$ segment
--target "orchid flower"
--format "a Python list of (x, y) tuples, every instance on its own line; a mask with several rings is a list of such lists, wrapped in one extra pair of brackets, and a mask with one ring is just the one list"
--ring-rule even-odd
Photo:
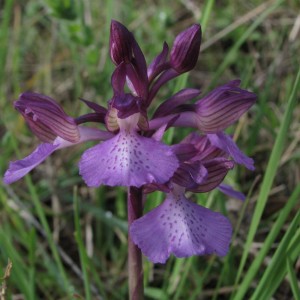
[[(170, 181), (163, 186), (159, 186), (159, 189), (166, 192), (167, 196), (162, 204), (132, 223), (130, 231), (133, 240), (140, 248), (145, 255), (154, 263), (164, 263), (172, 253), (177, 257), (187, 257), (193, 255), (215, 254), (223, 256), (227, 253), (230, 241), (231, 233), (231, 226), (229, 220), (225, 217), (218, 213), (214, 212), (187, 199), (185, 195), (185, 191), (200, 192), (207, 192), (219, 186), (229, 170), (234, 167), (234, 162), (228, 159), (225, 152), (212, 145), (206, 136), (200, 136), (194, 133), (185, 138), (180, 144), (173, 146), (181, 165), (174, 174)], [(145, 186), (145, 192), (151, 192), (151, 187)]]
[[(253, 171), (254, 161), (241, 152), (231, 137), (224, 133), (225, 129), (237, 121), (256, 101), (256, 95), (239, 87), (241, 81), (235, 80), (215, 89), (200, 99), (201, 90), (188, 88), (179, 91), (157, 106), (151, 118), (148, 108), (153, 104), (159, 90), (169, 81), (195, 67), (199, 55), (201, 39), (201, 26), (196, 24), (177, 35), (170, 51), (168, 44), (164, 43), (162, 50), (148, 66), (142, 51), (131, 32), (123, 24), (112, 20), (110, 40), (110, 56), (115, 66), (111, 79), (113, 97), (109, 99), (107, 108), (86, 100), (81, 99), (93, 112), (74, 118), (68, 116), (60, 106), (51, 98), (37, 93), (23, 93), (15, 103), (15, 108), (22, 114), (32, 131), (42, 142), (33, 153), (21, 160), (12, 162), (4, 176), (4, 182), (11, 183), (18, 180), (42, 162), (56, 150), (92, 140), (101, 142), (83, 152), (79, 165), (79, 172), (88, 186), (95, 187), (102, 185), (136, 187), (145, 194), (157, 190), (165, 192), (167, 197), (161, 205), (130, 223), (130, 235), (133, 241), (152, 262), (164, 263), (171, 254), (181, 257), (214, 253), (221, 256), (226, 254), (229, 247), (232, 229), (229, 220), (220, 214), (197, 204), (186, 198), (185, 192), (204, 193), (217, 188), (226, 194), (242, 199), (244, 195), (221, 183), (225, 176), (238, 162)], [(162, 142), (163, 134), (171, 127), (192, 127), (199, 133), (192, 133), (178, 144), (168, 146)], [(82, 125), (90, 122), (103, 124), (107, 130)]]

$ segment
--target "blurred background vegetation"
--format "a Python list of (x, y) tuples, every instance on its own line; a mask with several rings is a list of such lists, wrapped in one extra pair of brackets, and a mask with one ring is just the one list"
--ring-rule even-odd
[[(242, 79), (242, 86), (258, 94), (258, 103), (231, 130), (242, 150), (255, 159), (256, 170), (252, 172), (240, 167), (230, 173), (226, 181), (248, 195), (246, 203), (224, 197), (217, 191), (203, 195), (192, 196), (194, 200), (228, 216), (235, 230), (231, 251), (224, 259), (211, 256), (182, 259), (171, 258), (166, 265), (154, 265), (145, 259), (145, 292), (148, 299), (299, 299), (300, 253), (299, 205), (300, 185), (300, 105), (295, 105), (299, 96), (300, 30), (300, 4), (298, 0), (245, 1), (241, 0), (219, 1), (173, 0), (120, 1), (104, 0), (1, 0), (0, 5), (0, 132), (1, 141), (0, 174), (3, 175), (10, 161), (27, 156), (39, 142), (30, 132), (21, 116), (13, 108), (13, 103), (21, 92), (29, 90), (49, 95), (63, 105), (66, 112), (74, 117), (89, 111), (80, 101), (79, 97), (105, 105), (111, 96), (110, 77), (114, 67), (109, 58), (109, 31), (111, 18), (125, 24), (134, 34), (145, 54), (148, 64), (161, 49), (164, 40), (171, 46), (175, 35), (194, 23), (201, 23), (203, 31), (201, 53), (195, 70), (169, 84), (156, 100), (157, 105), (172, 93), (185, 86), (199, 88), (205, 93), (216, 86), (237, 78)], [(78, 173), (77, 163), (87, 144), (57, 152), (25, 178), (9, 187), (0, 182), (0, 295), (5, 294), (6, 299), (127, 299), (127, 245), (126, 198), (125, 189), (103, 187), (96, 189), (87, 189)], [(185, 132), (171, 129), (166, 135), (166, 143), (182, 138)], [(156, 193), (149, 196), (146, 211), (161, 202), (163, 195)], [(9, 259), (13, 264), (9, 273)]]

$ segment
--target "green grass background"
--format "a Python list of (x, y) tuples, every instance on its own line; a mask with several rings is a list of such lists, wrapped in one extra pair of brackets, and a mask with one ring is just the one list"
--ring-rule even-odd
[[(177, 33), (194, 23), (201, 23), (203, 31), (202, 49), (197, 66), (188, 76), (183, 76), (168, 85), (155, 100), (157, 105), (169, 95), (186, 86), (200, 88), (204, 94), (209, 90), (232, 79), (241, 78), (243, 87), (258, 94), (257, 104), (228, 131), (234, 134), (241, 149), (255, 160), (256, 169), (253, 173), (239, 166), (227, 176), (226, 181), (248, 195), (245, 203), (225, 197), (216, 191), (207, 194), (193, 195), (191, 199), (229, 216), (234, 228), (234, 236), (229, 254), (223, 258), (211, 256), (180, 259), (170, 258), (166, 265), (155, 265), (144, 259), (146, 299), (253, 299), (257, 300), (278, 299), (300, 299), (299, 285), (300, 269), (300, 216), (299, 212), (300, 178), (300, 108), (299, 104), (300, 88), (300, 4), (298, 0), (240, 1), (181, 1), (149, 0), (145, 1), (47, 0), (1, 0), (0, 5), (0, 135), (1, 139), (0, 174), (3, 175), (10, 161), (27, 156), (39, 143), (28, 129), (22, 118), (13, 108), (13, 102), (22, 91), (31, 90), (49, 95), (62, 104), (67, 113), (75, 117), (89, 111), (77, 98), (81, 97), (104, 105), (111, 96), (110, 77), (114, 66), (108, 57), (110, 19), (122, 21), (134, 34), (149, 62), (161, 49), (163, 41), (172, 42)], [(77, 164), (81, 153), (93, 143), (57, 152), (24, 179), (9, 186), (0, 183), (0, 295), (5, 299), (127, 299), (127, 243), (126, 196), (122, 188), (88, 189), (78, 174)], [(148, 197), (146, 211), (162, 202), (163, 195), (156, 192)], [(187, 132), (175, 129), (167, 131), (166, 142), (180, 140)], [(12, 261), (12, 269), (8, 272), (8, 262)]]

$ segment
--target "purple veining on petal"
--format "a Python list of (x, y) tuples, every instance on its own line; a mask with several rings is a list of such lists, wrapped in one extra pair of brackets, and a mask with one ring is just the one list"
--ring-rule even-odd
[(203, 135), (201, 136), (194, 132), (190, 134), (181, 142), (183, 143), (187, 143), (191, 144), (197, 149), (198, 153), (192, 158), (191, 159), (195, 161), (205, 161), (213, 159), (218, 157), (222, 157), (226, 158), (228, 155), (222, 150), (215, 146), (213, 146), (207, 136), (208, 135)]
[(235, 143), (230, 136), (222, 132), (219, 132), (215, 134), (208, 134), (207, 136), (211, 143), (212, 144), (217, 147), (221, 149), (230, 155), (234, 160), (236, 162), (243, 165), (250, 170), (254, 170), (255, 169), (254, 165), (254, 161), (252, 158), (248, 157), (242, 152), (241, 151)]
[(57, 151), (59, 149), (60, 149), (76, 145), (84, 142), (91, 141), (100, 141), (98, 140), (104, 141), (109, 139), (113, 137), (114, 136), (112, 133), (94, 128), (87, 127), (83, 126), (79, 126), (78, 128), (80, 133), (80, 139), (78, 142), (74, 143), (65, 140), (59, 137), (58, 137), (53, 141), (53, 145), (58, 145)]
[(176, 171), (172, 178), (172, 182), (187, 189), (191, 189), (195, 188), (204, 182), (208, 176), (208, 172), (206, 168), (199, 162), (193, 162), (192, 164), (190, 163), (181, 163), (179, 168)]
[[(189, 105), (186, 107), (182, 107), (182, 112), (180, 113), (176, 111), (179, 115), (179, 117), (173, 125), (177, 127), (187, 127), (196, 128), (205, 133), (215, 133), (223, 130), (232, 124), (256, 102), (256, 96), (255, 94), (239, 88), (240, 80), (235, 80), (215, 89), (202, 99), (198, 100), (195, 105)], [(158, 124), (163, 121), (162, 117), (161, 120), (154, 120), (153, 124), (150, 124), (150, 128), (153, 128), (160, 125)]]
[(239, 88), (238, 86), (240, 82), (237, 79), (215, 89), (202, 99), (196, 102), (197, 107), (198, 125), (198, 129), (206, 133), (214, 133), (223, 130), (238, 120), (242, 114), (243, 114), (256, 102), (256, 95), (253, 93)]
[(206, 178), (204, 182), (200, 183), (197, 187), (189, 188), (187, 189), (193, 192), (199, 193), (202, 192), (208, 192), (219, 186), (228, 172), (228, 171), (234, 167), (234, 162), (231, 161), (224, 158), (216, 158), (209, 161), (205, 161), (204, 160), (203, 165), (206, 169), (208, 173)]
[(196, 155), (197, 155), (199, 151), (198, 150), (195, 146), (190, 143), (186, 143), (182, 142), (180, 144), (176, 144), (171, 146), (173, 151), (176, 155), (179, 161), (182, 162), (187, 161), (191, 159)]
[(77, 125), (73, 118), (67, 115), (59, 105), (54, 100), (47, 96), (41, 94), (27, 92), (20, 95), (19, 100), (14, 103), (15, 108), (21, 113), (29, 125), (35, 135), (45, 142), (51, 142), (58, 136), (59, 136), (71, 142), (75, 142), (79, 140), (80, 137)]
[(113, 186), (121, 185), (122, 186), (134, 186), (139, 187), (147, 183), (165, 183), (173, 174), (178, 166), (178, 162), (170, 147), (163, 144), (152, 139), (140, 136), (134, 131), (130, 132), (123, 130), (114, 137), (85, 151), (79, 164), (80, 169), (80, 173), (88, 186), (96, 187), (102, 184)]
[(41, 163), (57, 149), (59, 145), (55, 145), (47, 143), (42, 143), (29, 155), (23, 159), (12, 162), (10, 162), (8, 170), (5, 172), (3, 181), (7, 184), (10, 184), (18, 180), (24, 176), (28, 173), (34, 168)]
[(36, 117), (32, 118), (33, 117), (28, 117), (29, 112), (27, 109), (27, 115), (25, 116), (23, 115), (30, 129), (34, 134), (37, 138), (38, 137), (40, 141), (44, 142), (49, 143), (53, 142), (57, 136), (57, 134), (42, 122), (36, 120), (38, 120)]
[(222, 256), (227, 254), (231, 237), (232, 230), (231, 225), (227, 218), (220, 214), (198, 205), (190, 201), (183, 194), (169, 194), (163, 203), (133, 223), (130, 228), (130, 234), (133, 241), (152, 262), (157, 263), (165, 263), (171, 253), (178, 257), (188, 257), (192, 255), (200, 255), (215, 254)]
[(229, 196), (230, 197), (243, 201), (246, 199), (246, 196), (242, 193), (238, 191), (234, 190), (232, 186), (221, 183), (217, 188), (223, 193)]

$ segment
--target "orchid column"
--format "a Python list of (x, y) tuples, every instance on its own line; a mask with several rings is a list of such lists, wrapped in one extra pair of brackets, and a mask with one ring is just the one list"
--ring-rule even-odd
[[(138, 300), (143, 298), (143, 275), (141, 251), (152, 263), (165, 263), (171, 254), (180, 257), (213, 254), (223, 256), (228, 252), (232, 230), (229, 220), (218, 212), (214, 212), (193, 202), (185, 196), (185, 192), (202, 193), (218, 188), (221, 192), (240, 199), (245, 197), (222, 182), (227, 173), (237, 164), (241, 164), (253, 171), (253, 160), (242, 153), (232, 139), (224, 130), (231, 125), (255, 103), (256, 97), (253, 93), (239, 88), (240, 80), (235, 80), (215, 89), (199, 100), (200, 90), (187, 88), (179, 91), (157, 107), (152, 117), (148, 116), (148, 109), (153, 103), (159, 89), (172, 79), (194, 68), (199, 54), (201, 38), (201, 26), (196, 24), (177, 35), (169, 55), (169, 47), (165, 42), (162, 50), (148, 66), (141, 50), (131, 32), (117, 21), (111, 21), (110, 56), (116, 67), (111, 78), (113, 96), (108, 102), (108, 109), (93, 102), (82, 100), (93, 112), (74, 118), (68, 116), (60, 106), (51, 98), (37, 93), (23, 93), (15, 103), (15, 107), (24, 117), (32, 131), (42, 142), (33, 153), (21, 160), (10, 163), (9, 169), (5, 173), (4, 182), (8, 184), (20, 179), (42, 162), (56, 150), (92, 140), (97, 140), (101, 142), (84, 152), (79, 163), (80, 174), (89, 187), (98, 187), (102, 185), (127, 187), (128, 219), (129, 232), (128, 245), (129, 299)], [(173, 145), (166, 145), (161, 141), (164, 134), (171, 127), (192, 127), (196, 131), (184, 138), (180, 143)], [(143, 216), (143, 201), (146, 201), (146, 194), (159, 190), (167, 194), (164, 202)], [(84, 123), (96, 123), (96, 127), (85, 126)], [(106, 130), (99, 130), (99, 125)]]

